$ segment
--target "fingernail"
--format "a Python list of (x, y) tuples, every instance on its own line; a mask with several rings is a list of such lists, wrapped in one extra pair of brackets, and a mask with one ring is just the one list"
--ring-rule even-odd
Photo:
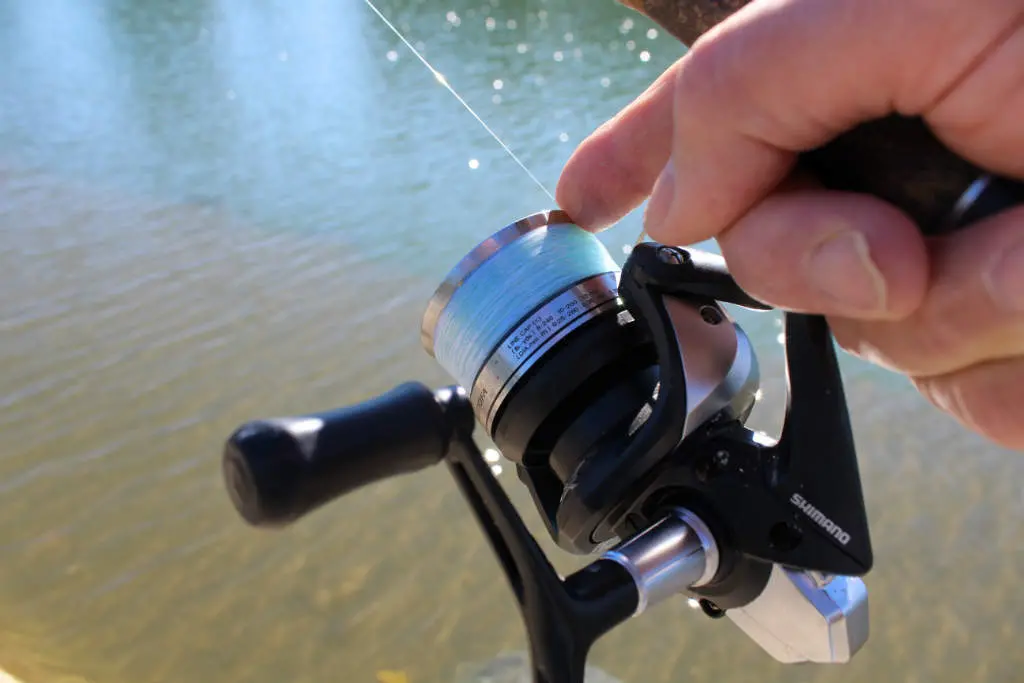
[(656, 181), (644, 213), (643, 222), (644, 231), (650, 236), (660, 231), (658, 229), (664, 222), (669, 215), (675, 192), (675, 172), (674, 165), (670, 160), (659, 176)]
[(853, 312), (868, 313), (886, 310), (887, 289), (885, 279), (871, 257), (868, 243), (863, 234), (855, 231), (844, 231), (835, 234), (820, 243), (809, 253), (805, 263), (806, 273), (812, 285), (841, 306)]
[(1024, 312), (1024, 243), (1019, 243), (1001, 254), (988, 272), (984, 276), (985, 284), (997, 305), (1012, 312)]
[(586, 218), (583, 204), (580, 200), (580, 194), (573, 189), (566, 189), (565, 187), (559, 186), (556, 190), (555, 196), (558, 208), (565, 212), (575, 224), (582, 225)]

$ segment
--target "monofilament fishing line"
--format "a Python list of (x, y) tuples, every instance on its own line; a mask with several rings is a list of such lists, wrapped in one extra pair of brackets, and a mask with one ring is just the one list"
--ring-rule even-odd
[(498, 231), (471, 251), (447, 276), (430, 302), (423, 323), (423, 344), (454, 379), (470, 391), (481, 420), (487, 425), (495, 407), (517, 378), (549, 347), (577, 327), (616, 303), (619, 267), (599, 240), (591, 233), (575, 225), (563, 211), (551, 211), (530, 216)]

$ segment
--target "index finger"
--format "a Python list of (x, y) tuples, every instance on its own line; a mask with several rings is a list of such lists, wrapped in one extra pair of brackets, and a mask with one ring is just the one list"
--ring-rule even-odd
[(679, 61), (665, 72), (640, 96), (584, 140), (575, 150), (563, 169), (556, 190), (558, 205), (570, 215), (576, 224), (588, 230), (600, 230), (616, 222), (641, 204), (650, 194), (657, 178), (669, 159), (672, 135), (673, 90)]

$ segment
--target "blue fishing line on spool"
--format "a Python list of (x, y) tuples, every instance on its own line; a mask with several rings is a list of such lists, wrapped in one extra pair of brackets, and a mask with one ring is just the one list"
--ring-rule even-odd
[(592, 234), (574, 225), (562, 224), (533, 230), (502, 248), (475, 269), (454, 293), (438, 320), (434, 336), (434, 350), (436, 361), (464, 387), (470, 389), (480, 369), (504, 337), (528, 314), (539, 305), (576, 283), (593, 276), (621, 270), (601, 242)]

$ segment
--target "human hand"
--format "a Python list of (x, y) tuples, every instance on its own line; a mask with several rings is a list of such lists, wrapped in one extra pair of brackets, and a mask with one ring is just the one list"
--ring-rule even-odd
[(609, 226), (650, 197), (645, 217), (645, 232), (662, 243), (685, 245), (715, 237), (737, 282), (753, 296), (787, 310), (826, 314), (839, 345), (853, 354), (908, 376), (926, 398), (969, 428), (1006, 447), (1024, 450), (1024, 208), (1006, 211), (948, 237), (925, 239), (904, 213), (872, 196), (827, 191), (792, 173), (797, 153), (818, 147), (861, 122), (894, 113), (922, 117), (948, 147), (985, 170), (1024, 179), (1024, 0), (755, 0), (706, 34), (640, 97), (580, 145), (564, 169), (557, 191), (558, 202), (581, 227), (596, 230)]

